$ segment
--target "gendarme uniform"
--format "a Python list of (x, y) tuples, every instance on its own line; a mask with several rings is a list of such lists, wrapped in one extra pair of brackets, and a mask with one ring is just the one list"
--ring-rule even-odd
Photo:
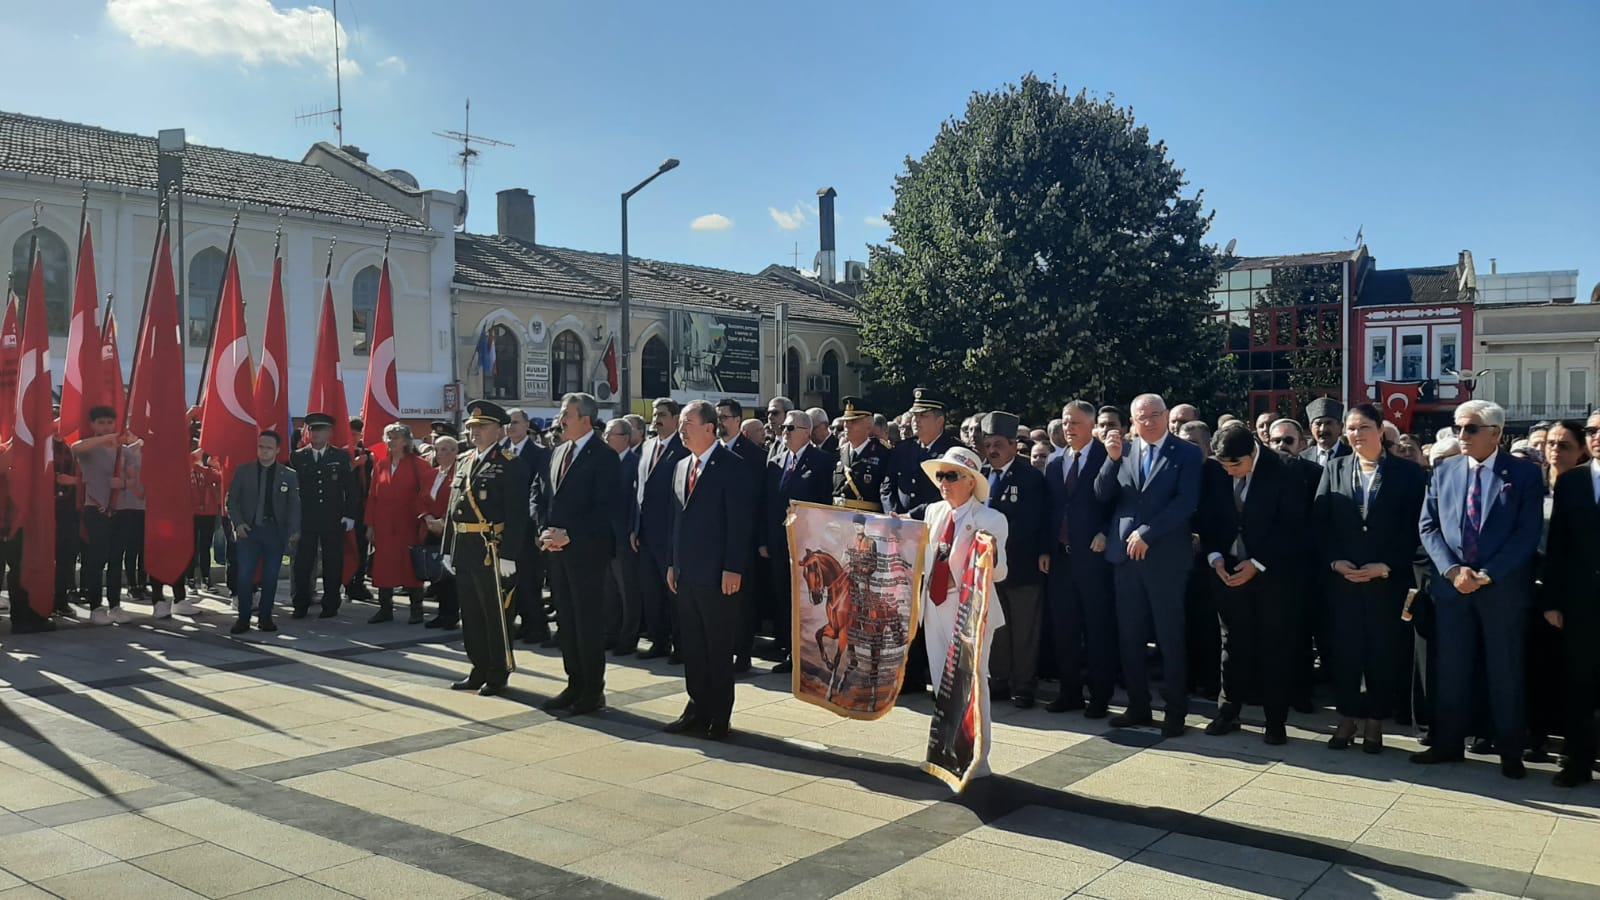
[[(847, 440), (841, 439), (833, 479), (832, 501), (835, 506), (873, 512), (883, 512), (881, 493), (890, 452), (875, 438), (869, 437), (859, 449), (852, 447)], [(844, 410), (840, 418), (847, 423), (872, 416), (871, 412), (864, 410), (860, 398), (846, 397), (842, 399)]]
[[(496, 444), (482, 454), (463, 455), (456, 466), (441, 553), (451, 556), (458, 586), (461, 625), (466, 650), (473, 667), (468, 679), (452, 686), (492, 694), (503, 688), (514, 665), (504, 610), (512, 582), (499, 576), (498, 560), (515, 560), (527, 536), (529, 485), (527, 470), (510, 451)], [(469, 406), (468, 424), (507, 424), (510, 418), (501, 406), (482, 400)]]

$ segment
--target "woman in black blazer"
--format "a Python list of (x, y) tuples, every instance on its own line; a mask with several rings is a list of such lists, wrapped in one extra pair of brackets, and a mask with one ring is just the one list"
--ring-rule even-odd
[(1412, 586), (1411, 563), (1419, 542), (1418, 523), (1425, 492), (1425, 480), (1420, 466), (1386, 452), (1380, 411), (1369, 403), (1352, 407), (1345, 419), (1345, 434), (1355, 453), (1333, 459), (1324, 470), (1314, 502), (1313, 515), (1320, 558), (1329, 568), (1327, 592), (1336, 698), (1341, 721), (1328, 746), (1339, 750), (1349, 747), (1360, 720), (1364, 720), (1363, 750), (1376, 754), (1382, 750), (1382, 721), (1392, 715), (1395, 698), (1401, 695), (1400, 674), (1410, 649), (1401, 615), (1408, 589)]

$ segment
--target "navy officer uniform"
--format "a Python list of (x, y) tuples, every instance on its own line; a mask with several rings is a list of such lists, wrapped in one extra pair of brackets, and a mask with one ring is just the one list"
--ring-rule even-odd
[[(837, 449), (838, 459), (834, 467), (832, 486), (833, 505), (852, 509), (879, 513), (883, 511), (881, 490), (890, 453), (870, 432), (860, 446), (853, 445), (849, 440), (839, 442)], [(848, 431), (850, 423), (871, 419), (873, 414), (865, 410), (861, 398), (845, 397), (842, 401), (845, 409), (841, 417)]]
[[(293, 552), (292, 591), (293, 619), (306, 617), (311, 601), (312, 573), (321, 555), (323, 588), (320, 618), (333, 618), (339, 609), (345, 559), (345, 536), (360, 519), (362, 502), (361, 488), (350, 454), (344, 449), (327, 444), (320, 451), (308, 443), (293, 451), (289, 464), (298, 476), (302, 511), (301, 538)], [(334, 423), (333, 416), (318, 412), (307, 413), (303, 420), (307, 430), (330, 433)]]

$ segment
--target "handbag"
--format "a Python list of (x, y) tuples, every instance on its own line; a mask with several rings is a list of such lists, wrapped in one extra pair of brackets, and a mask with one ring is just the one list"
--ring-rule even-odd
[(423, 544), (409, 546), (411, 563), (415, 577), (422, 582), (437, 582), (444, 577), (441, 548), (436, 544)]

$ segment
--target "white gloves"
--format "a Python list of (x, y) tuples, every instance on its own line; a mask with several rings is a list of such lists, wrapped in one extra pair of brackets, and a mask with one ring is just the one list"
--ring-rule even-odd
[(456, 573), (453, 565), (453, 559), (451, 555), (446, 554), (441, 556), (441, 563), (443, 570), (453, 575)]
[(354, 529), (355, 524), (353, 519), (346, 517), (340, 520), (343, 527), (346, 531), (350, 531)]
[(501, 577), (506, 578), (512, 577), (516, 571), (516, 565), (514, 561), (501, 558), (498, 562), (498, 570)]

